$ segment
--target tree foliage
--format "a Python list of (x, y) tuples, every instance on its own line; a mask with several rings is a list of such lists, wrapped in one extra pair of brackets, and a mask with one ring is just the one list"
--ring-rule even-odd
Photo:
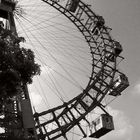
[(26, 40), (22, 37), (19, 37), (15, 34), (9, 30), (0, 27), (0, 92), (9, 96), (13, 95), (18, 93), (20, 87), (24, 84), (28, 84), (32, 83), (32, 80), (33, 76), (40, 74), (40, 66), (36, 63), (35, 62), (35, 57), (33, 51), (30, 49), (23, 48), (18, 44), (22, 41), (23, 42)]

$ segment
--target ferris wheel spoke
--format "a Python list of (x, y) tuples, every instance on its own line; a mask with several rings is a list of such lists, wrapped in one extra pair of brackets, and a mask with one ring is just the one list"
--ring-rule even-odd
[[(60, 94), (58, 90), (57, 89), (58, 94)], [(48, 78), (52, 80), (51, 81), (53, 80), (50, 78)], [(55, 85), (53, 82), (54, 87)], [(56, 88), (57, 87), (55, 87), (55, 88)], [(52, 89), (52, 88), (51, 87), (51, 89)], [(54, 93), (55, 93), (55, 92), (54, 91)], [(62, 99), (61, 98), (61, 100), (62, 100)]]
[[(46, 28), (48, 29), (48, 27), (53, 26), (54, 28), (57, 28), (59, 30), (69, 34), (70, 35), (70, 33), (63, 30), (61, 28), (55, 27), (55, 25), (49, 24), (49, 26), (48, 27), (44, 27), (43, 26), (39, 28), (37, 28), (33, 30), (38, 30), (39, 29), (42, 28), (42, 30)], [(75, 36), (76, 38), (79, 38), (80, 40), (82, 40), (81, 38), (78, 37), (78, 36)], [(38, 24), (35, 24), (32, 27), (37, 27), (35, 25), (38, 25)], [(62, 25), (62, 24), (58, 24), (58, 25)], [(74, 36), (74, 34), (71, 35)], [(31, 30), (31, 31), (33, 31)], [(48, 24), (48, 23), (47, 23)], [(32, 28), (31, 28), (32, 29)]]
[[(45, 93), (44, 90), (43, 93)], [(45, 96), (44, 96), (45, 98), (47, 97)], [(40, 85), (41, 85), (41, 84), (40, 83)], [(41, 87), (41, 89), (42, 89), (42, 88)], [(51, 89), (52, 89), (52, 88), (51, 87)]]
[[(41, 42), (38, 43), (41, 45), (46, 51), (47, 49), (47, 51), (51, 57), (55, 60), (57, 64), (59, 64), (62, 68), (72, 79), (73, 80), (74, 80), (77, 84), (76, 80), (73, 79), (75, 78), (72, 78), (71, 74), (67, 72), (63, 66), (58, 62), (57, 61), (55, 57), (50, 53), (49, 53), (48, 49), (44, 47), (45, 46), (41, 44)], [(38, 40), (37, 37), (36, 37), (32, 35), (35, 39), (36, 40)], [(31, 34), (32, 34), (32, 33), (31, 32)]]

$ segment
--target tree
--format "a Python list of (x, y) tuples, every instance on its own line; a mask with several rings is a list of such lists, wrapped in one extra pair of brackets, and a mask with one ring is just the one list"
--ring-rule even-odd
[(22, 41), (24, 42), (26, 40), (22, 37), (18, 37), (15, 33), (1, 27), (0, 30), (0, 95), (13, 96), (19, 93), (21, 93), (22, 87), (22, 85), (27, 84), (31, 84), (33, 76), (41, 74), (40, 73), (40, 64), (39, 66), (36, 62), (35, 64), (35, 56), (32, 50), (21, 47), (19, 43)]

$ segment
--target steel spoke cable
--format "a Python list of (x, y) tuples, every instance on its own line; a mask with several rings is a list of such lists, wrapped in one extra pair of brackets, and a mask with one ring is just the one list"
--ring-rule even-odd
[[(106, 107), (110, 104), (119, 97), (117, 96), (113, 98), (113, 99), (106, 103), (105, 107)], [(109, 96), (109, 95), (108, 94), (108, 96)]]
[[(45, 95), (45, 91), (41, 89), (43, 88), (42, 87), (39, 81), (39, 84), (41, 91), (36, 87), (38, 86), (33, 85), (37, 92), (38, 93), (40, 93), (38, 94), (42, 97), (41, 98), (46, 106), (49, 108), (51, 108), (49, 103), (48, 100)], [(43, 97), (42, 95), (43, 92)], [(31, 91), (30, 92), (31, 94)], [(32, 97), (32, 94), (31, 95)]]
[[(57, 83), (58, 85), (58, 81), (56, 84), (56, 80), (54, 81), (52, 77), (51, 77), (49, 73), (48, 76), (51, 81), (53, 86), (56, 91), (55, 94), (62, 102), (63, 104), (64, 102), (63, 96), (62, 96), (60, 91), (58, 89), (56, 85)], [(45, 69), (46, 69), (46, 68), (45, 67)], [(47, 70), (46, 71), (47, 73)], [(52, 75), (52, 74), (51, 73), (51, 75)]]
[(66, 77), (66, 76), (52, 68), (53, 67), (49, 66), (44, 62), (44, 64), (42, 61), (43, 64), (51, 69), (58, 75), (62, 77), (66, 80), (73, 84), (75, 87), (79, 88), (79, 86), (78, 86), (71, 80)]
[[(39, 85), (42, 92), (39, 92), (41, 96), (43, 92), (44, 96), (44, 98), (42, 98), (44, 102), (47, 106), (49, 105), (48, 101), (45, 95), (45, 92), (42, 87), (39, 81), (39, 80), (38, 78)], [(36, 90), (39, 91), (37, 87), (35, 85)]]
[[(61, 46), (59, 45), (59, 49), (62, 49), (62, 50), (68, 50), (68, 49), (74, 52), (72, 54), (74, 55), (74, 54), (73, 54), (75, 52), (75, 54), (77, 54), (75, 55), (76, 58), (76, 55), (77, 55), (77, 58), (79, 58), (80, 57), (81, 59), (86, 60), (84, 56), (85, 51), (83, 51), (77, 48), (73, 48), (73, 49), (71, 49), (68, 47), (68, 48), (65, 47), (65, 45), (68, 45), (67, 43), (63, 43), (63, 45), (62, 45)], [(81, 55), (78, 55), (78, 51), (80, 51), (82, 54)], [(59, 40), (58, 41), (55, 39), (55, 41), (52, 42), (55, 43), (56, 41), (58, 42)], [(58, 47), (55, 47), (56, 50)], [(51, 40), (51, 36), (49, 40)], [(62, 44), (63, 41), (63, 39), (62, 42), (60, 42)], [(75, 50), (77, 50), (77, 52), (75, 52)], [(72, 48), (71, 44), (69, 43)], [(75, 49), (74, 51), (73, 49)], [(54, 52), (55, 50), (53, 50)], [(88, 55), (88, 53), (86, 55)], [(76, 46), (73, 46), (76, 47)], [(49, 35), (50, 36), (50, 35)], [(45, 42), (44, 42), (45, 43)], [(57, 45), (57, 44), (56, 44)], [(64, 46), (64, 47), (63, 47)], [(71, 54), (70, 54), (71, 55)], [(88, 62), (88, 61), (87, 62)]]
[[(31, 4), (26, 4), (24, 3), (24, 4), (21, 4), (21, 2), (19, 3), (21, 7), (24, 7), (24, 8), (30, 8), (30, 7), (39, 7), (39, 8), (43, 6), (46, 7), (46, 5), (40, 5), (40, 3), (36, 4), (31, 3)], [(27, 3), (27, 2), (26, 2)]]
[[(67, 65), (73, 66), (74, 67), (80, 70), (80, 69), (80, 68), (76, 66), (69, 63), (67, 63), (63, 60), (59, 58), (57, 58), (58, 60)], [(49, 55), (44, 53), (45, 52), (42, 52), (38, 50), (38, 52), (40, 52), (43, 57), (47, 59), (48, 56), (49, 58)], [(79, 57), (77, 57), (77, 58), (73, 55), (70, 54), (69, 56), (74, 56), (72, 57), (76, 58), (75, 60)], [(85, 61), (86, 62), (90, 64), (88, 65), (92, 64), (89, 62), (87, 61), (89, 60)], [(81, 58), (83, 59), (82, 61), (84, 62), (83, 60), (86, 60), (84, 59), (86, 58)], [(81, 70), (82, 72), (84, 69), (82, 69)], [(53, 60), (50, 61), (55, 62)], [(83, 68), (87, 65), (84, 66), (83, 64), (84, 67)], [(89, 68), (84, 68), (87, 69)], [(27, 43), (26, 42), (26, 44), (27, 44)], [(29, 45), (29, 44), (28, 43), (28, 45)], [(72, 58), (72, 59), (73, 59), (74, 58)], [(77, 60), (77, 61), (78, 61), (79, 60)], [(82, 65), (82, 64), (81, 63), (81, 65)]]
[[(54, 85), (57, 92), (55, 93), (54, 91), (53, 93), (55, 93), (57, 95), (57, 97), (59, 97), (59, 98), (62, 102), (64, 102), (60, 94), (60, 92), (58, 91), (58, 89), (57, 90), (55, 85), (54, 82), (52, 80), (51, 76), (50, 78), (54, 86)], [(45, 91), (44, 90), (42, 90), (45, 96)], [(40, 84), (40, 87), (41, 87), (41, 84)], [(58, 96), (58, 94), (60, 95), (60, 96)], [(51, 87), (49, 86), (49, 88)], [(52, 90), (53, 88), (51, 88)], [(39, 82), (39, 79), (38, 79)], [(47, 72), (47, 70), (46, 71)], [(59, 93), (57, 94), (57, 93)], [(37, 51), (37, 50), (36, 50)], [(42, 62), (42, 61), (41, 62)], [(42, 89), (42, 88), (41, 88)], [(46, 97), (46, 96), (45, 97)]]
[(45, 8), (41, 6), (43, 8), (36, 7), (38, 8), (36, 12), (33, 11), (31, 6), (31, 9), (30, 7), (28, 8), (24, 8), (23, 6), (23, 12), (25, 16), (36, 16), (37, 14), (41, 16), (37, 17), (42, 20), (46, 18), (47, 19), (48, 17), (49, 19), (51, 15), (53, 20), (53, 17), (57, 15), (61, 15), (62, 14), (57, 12), (59, 11), (52, 11), (52, 9), (50, 9), (47, 7)]
[[(47, 10), (46, 12), (46, 9), (44, 9), (41, 11), (45, 14), (43, 15), (47, 14), (48, 11), (50, 12), (50, 10)], [(46, 4), (43, 5), (47, 7), (47, 9), (51, 6), (46, 6)], [(30, 15), (33, 13), (34, 14), (36, 12), (31, 12)], [(38, 7), (38, 6), (39, 5), (35, 6)], [(56, 10), (55, 10), (55, 11), (59, 12)], [(38, 9), (40, 9), (39, 7)], [(43, 3), (44, 3), (44, 2), (43, 1)], [(33, 7), (33, 6), (32, 5), (32, 7)], [(25, 9), (26, 9), (26, 8), (25, 7)], [(51, 9), (52, 9), (52, 8), (51, 7)], [(29, 10), (30, 12), (30, 9)], [(45, 13), (44, 11), (45, 10)], [(46, 17), (46, 16), (45, 15), (45, 17)]]
[[(56, 83), (58, 86), (60, 90), (60, 91), (57, 89), (57, 91), (59, 94), (63, 103), (66, 101), (64, 100), (63, 96), (66, 97), (68, 99), (68, 97), (66, 96), (67, 94), (65, 94), (65, 92), (62, 87), (60, 86), (60, 83), (56, 79), (54, 76), (52, 72), (50, 72), (51, 73), (51, 75), (55, 81), (55, 84), (54, 85), (56, 87)], [(60, 91), (61, 91), (61, 92)], [(62, 92), (62, 93), (61, 93)]]
[[(65, 77), (65, 79), (67, 79), (69, 81), (64, 75), (63, 74), (63, 79)], [(59, 74), (57, 71), (57, 75), (58, 73), (60, 76), (60, 72)], [(40, 62), (42, 62), (41, 60)], [(71, 80), (70, 82), (72, 82)], [(61, 75), (62, 76), (62, 73)]]
[[(38, 79), (38, 75), (37, 77), (38, 81), (40, 89), (41, 89), (40, 95), (42, 96), (43, 93), (43, 97), (41, 97), (45, 103), (48, 108), (50, 109), (51, 107), (47, 98), (46, 95), (44, 88), (43, 88), (39, 78)], [(37, 89), (37, 86), (36, 87)]]
[[(42, 18), (42, 13), (43, 15), (48, 14), (46, 15), (52, 14), (56, 14), (56, 12), (51, 12), (48, 6), (47, 8), (46, 5), (44, 10), (44, 8), (41, 4), (40, 8), (39, 6), (34, 6), (36, 7), (32, 6), (27, 5), (30, 7), (25, 7), (21, 5), (17, 5), (17, 6), (14, 12), (17, 13), (19, 12), (17, 11), (21, 11), (24, 15), (34, 15), (38, 13), (39, 14), (40, 12)], [(37, 12), (34, 12), (34, 11), (35, 7)], [(45, 14), (44, 12), (45, 9)], [(40, 18), (39, 16), (38, 18)]]
[[(48, 101), (45, 95), (45, 91), (43, 90), (41, 86), (39, 87), (41, 87), (42, 92), (41, 91), (40, 94), (41, 96), (41, 92), (42, 93), (44, 94), (44, 98), (41, 98), (44, 100), (45, 97), (45, 104), (47, 102), (48, 105)], [(32, 42), (26, 33), (25, 31), (25, 33), (26, 35), (29, 40), (30, 40), (30, 41), (32, 45)], [(23, 29), (22, 25), (20, 25), (23, 31), (24, 31), (24, 27)], [(39, 83), (39, 85), (42, 85), (40, 83)], [(18, 19), (19, 23), (21, 22), (19, 21)], [(33, 49), (37, 50), (35, 48)], [(36, 51), (36, 52), (37, 52), (38, 51)]]
[[(70, 53), (70, 54), (65, 51), (64, 50), (66, 50), (62, 48), (63, 50), (64, 51), (63, 53), (60, 47), (60, 50), (57, 50), (57, 48), (55, 48), (52, 50), (50, 49), (53, 49), (48, 47), (48, 50), (49, 48), (51, 52), (52, 51), (54, 53), (58, 53), (58, 56), (60, 54), (61, 56), (61, 54), (67, 58), (70, 58), (70, 56), (72, 60), (74, 60), (79, 63), (84, 67), (82, 68), (89, 69), (85, 66), (87, 65), (91, 65), (91, 60), (89, 59), (90, 60), (86, 59), (86, 55), (85, 57), (78, 56), (74, 54)], [(49, 55), (46, 53), (42, 52), (42, 54), (45, 58), (46, 55), (46, 59)], [(59, 60), (64, 62), (67, 63), (63, 60), (60, 60), (62, 59), (58, 57)], [(86, 64), (82, 63), (81, 64), (81, 60), (82, 62), (86, 62)], [(80, 58), (79, 59), (79, 60), (76, 59)], [(71, 61), (70, 59), (69, 61)], [(68, 62), (67, 64), (69, 64)]]
[[(38, 40), (39, 44), (47, 51), (50, 55), (57, 63), (57, 64), (61, 66), (63, 70), (67, 73), (70, 78), (75, 81), (76, 84), (77, 82), (78, 86), (80, 84), (76, 81), (78, 80), (74, 80), (76, 79), (64, 68), (62, 64), (60, 64), (54, 56), (49, 52), (48, 51), (48, 49), (44, 46), (45, 45), (41, 43), (40, 40), (39, 41), (38, 38), (36, 36), (31, 33), (32, 35), (36, 40)], [(27, 20), (29, 19), (24, 19), (31, 23), (32, 24), (30, 21)], [(82, 87), (80, 85), (79, 88), (82, 89)]]
[[(36, 109), (35, 110), (36, 107), (36, 106), (34, 102), (34, 98), (32, 94), (30, 94), (30, 96), (32, 104), (31, 104), (34, 111), (37, 112), (35, 111)], [(50, 106), (47, 101), (43, 98), (41, 96), (41, 98), (44, 102), (46, 106), (48, 106), (49, 109), (50, 107)], [(29, 90), (29, 94), (30, 93), (33, 91)], [(35, 87), (38, 92), (38, 87), (37, 89), (35, 85)], [(40, 95), (41, 95), (41, 94), (40, 93)]]
[[(87, 69), (89, 69), (85, 67), (77, 58), (80, 58), (78, 56), (76, 59), (76, 57), (71, 54), (68, 56), (73, 56), (73, 59), (74, 57), (76, 61), (80, 63), (78, 64), (81, 64), (83, 66)], [(64, 60), (59, 59), (59, 61), (63, 62), (62, 61)], [(65, 64), (70, 65), (70, 64), (64, 62)], [(64, 55), (66, 54), (65, 52)], [(83, 71), (82, 68), (81, 70)], [(80, 69), (79, 67), (78, 69)], [(85, 58), (84, 59), (85, 61)], [(73, 66), (74, 66), (74, 65), (73, 64)]]
[[(80, 74), (79, 71), (81, 71), (83, 74), (87, 73), (88, 69), (86, 68), (86, 70), (80, 68), (77, 66), (65, 62), (65, 61), (58, 58), (59, 61), (66, 65), (67, 67), (73, 71), (77, 72), (77, 75), (78, 73)], [(43, 55), (43, 57), (46, 57), (47, 59), (46, 54)], [(55, 62), (52, 60), (52, 62)], [(86, 70), (87, 70), (87, 71)]]
[[(73, 31), (77, 31), (77, 29), (73, 27), (69, 26), (67, 24), (69, 24), (68, 20), (65, 20), (65, 23), (67, 23), (67, 24), (63, 24), (64, 23), (56, 22), (56, 21), (50, 21), (55, 18), (62, 15), (62, 14), (59, 14), (57, 13), (57, 15), (54, 16), (50, 15), (52, 17), (48, 19), (46, 19), (46, 15), (48, 16), (47, 14), (48, 14), (48, 12), (45, 13), (44, 16), (41, 15), (40, 17), (37, 18), (42, 19), (42, 17), (44, 17), (43, 22), (41, 20), (39, 24), (46, 23), (47, 24), (49, 21), (50, 23), (54, 23), (54, 25), (62, 25), (63, 27), (66, 27), (73, 30)], [(35, 18), (36, 16), (40, 15), (40, 13), (33, 13), (33, 15), (32, 14), (29, 14), (29, 17)], [(36, 30), (40, 29), (40, 30), (44, 28), (39, 28), (40, 27), (36, 28)], [(62, 18), (62, 17), (59, 17)], [(55, 17), (55, 16), (57, 16)], [(41, 13), (42, 14), (42, 13)], [(56, 14), (56, 13), (55, 13)]]
[(84, 59), (85, 59), (85, 58), (84, 57)]
[[(45, 14), (51, 13), (54, 14), (58, 13), (58, 11), (53, 9), (52, 7), (48, 6), (45, 5), (47, 4), (43, 5), (37, 4), (39, 5), (35, 5), (35, 6), (36, 8), (38, 8), (37, 12), (40, 11), (42, 11), (43, 13), (44, 9), (46, 13)], [(25, 5), (21, 4), (23, 5), (20, 4), (20, 7), (24, 9), (26, 12), (27, 10), (29, 14), (35, 14), (33, 13), (32, 12), (31, 6), (32, 7), (34, 7), (34, 6), (34, 5), (29, 5), (31, 4)], [(31, 8), (31, 12), (30, 11)], [(50, 12), (50, 10), (51, 10), (51, 11)]]
[[(58, 60), (64, 64), (65, 63), (66, 67), (68, 67), (71, 71), (75, 72), (80, 75), (81, 75), (81, 73), (83, 74), (88, 77), (88, 75), (84, 73), (86, 73), (88, 72), (84, 70), (79, 68), (79, 67), (74, 66), (70, 64), (63, 62), (62, 60)], [(79, 71), (81, 72), (80, 74)], [(53, 60), (52, 62), (54, 62)], [(44, 55), (44, 57), (45, 57), (45, 56)]]
[[(29, 8), (33, 10), (32, 11), (36, 8), (33, 7), (37, 4), (37, 0), (35, 3), (35, 0), (34, 0), (34, 4), (33, 1), (29, 0), (25, 1), (27, 2), (24, 1), (24, 3), (28, 3), (28, 6), (31, 2), (33, 4), (31, 8)], [(22, 3), (21, 1), (20, 3)]]
[[(27, 18), (31, 18), (33, 19), (38, 18), (41, 18), (42, 20), (36, 23), (36, 24), (35, 23), (33, 27), (37, 26), (36, 25), (40, 25), (45, 23), (55, 18), (61, 16), (59, 15), (63, 15), (59, 13), (59, 14), (52, 16), (47, 19), (45, 17), (43, 20), (42, 17), (43, 16), (39, 17), (40, 15), (40, 13), (37, 13), (35, 16), (31, 15)], [(32, 28), (32, 23), (31, 26), (28, 27), (29, 29)], [(26, 17), (21, 17), (25, 19), (26, 19)], [(33, 22), (34, 20), (31, 21)], [(46, 17), (46, 13), (45, 16)]]
[[(82, 39), (78, 36), (77, 36), (74, 34), (72, 34), (64, 30), (59, 28), (54, 25), (50, 24), (50, 26), (46, 27), (42, 27), (44, 28), (42, 29), (47, 28), (51, 26), (58, 29), (58, 30), (62, 31), (67, 34), (72, 36), (78, 38), (83, 41), (83, 39)], [(35, 25), (33, 26), (32, 25), (29, 27), (33, 28), (31, 27), (35, 27)], [(46, 20), (47, 24), (49, 23), (47, 22)], [(38, 25), (38, 23), (35, 24)], [(33, 19), (34, 19), (34, 18), (33, 17)], [(29, 19), (28, 18), (28, 20), (29, 20)], [(29, 31), (29, 30), (28, 29), (28, 31)]]
[[(63, 98), (61, 97), (61, 94), (59, 94), (60, 92), (58, 94), (58, 91), (57, 89), (56, 86), (54, 85), (54, 81), (53, 84), (52, 84), (49, 81), (45, 83), (49, 89), (52, 91), (53, 94), (55, 94), (62, 102), (63, 103)], [(42, 82), (44, 82), (44, 80), (43, 79), (41, 79), (38, 77), (38, 81), (42, 81), (42, 82), (40, 82), (40, 87), (42, 87), (41, 89), (43, 90), (44, 96), (47, 99), (47, 97), (46, 97), (47, 94), (45, 93), (45, 89), (41, 85)], [(50, 80), (51, 79), (51, 82), (52, 82), (52, 78), (49, 76), (49, 73), (48, 75)], [(50, 107), (49, 101), (48, 101), (49, 107)], [(45, 77), (43, 77), (46, 80), (46, 76)], [(49, 72), (46, 70), (46, 73)], [(54, 86), (56, 87), (54, 88)], [(51, 86), (51, 85), (53, 85)], [(55, 89), (56, 89), (56, 90)]]
[[(37, 8), (38, 10), (38, 8), (33, 6), (31, 7), (35, 10), (34, 11), (32, 9), (32, 12), (36, 11)], [(37, 4), (37, 0), (34, 4), (35, 6)], [(40, 4), (41, 6), (41, 2), (40, 0)], [(35, 1), (36, 0), (34, 0), (34, 1)]]
[[(51, 26), (49, 26), (44, 27), (43, 26), (43, 31), (45, 28), (50, 29), (48, 27), (52, 26), (50, 27), (53, 27), (61, 31), (64, 31), (59, 29), (60, 28), (56, 28), (56, 26), (55, 26), (51, 24), (49, 25)], [(84, 40), (78, 37), (73, 34), (71, 34), (71, 36), (75, 37), (81, 41), (82, 41)], [(36, 31), (34, 29), (32, 30), (27, 30), (30, 31)], [(64, 32), (67, 33), (69, 32)], [(64, 38), (66, 38), (65, 36)], [(58, 36), (58, 38), (59, 38), (59, 37)], [(61, 38), (62, 38), (62, 37), (61, 36)], [(68, 38), (68, 40), (69, 40), (69, 39)], [(81, 46), (81, 48), (82, 48), (82, 47)]]
[[(49, 89), (51, 89), (53, 94), (54, 93), (62, 101), (62, 104), (64, 102), (63, 98), (61, 97), (62, 96), (61, 93), (58, 90), (55, 84), (54, 84), (54, 82), (51, 77), (49, 76), (49, 74), (48, 74), (49, 78), (53, 84), (52, 85), (53, 87), (51, 87), (49, 83), (47, 83), (47, 87), (49, 87)], [(43, 93), (44, 93), (44, 97), (46, 98), (45, 91), (43, 90), (44, 92)], [(38, 81), (40, 81), (41, 80), (40, 78), (38, 78)], [(44, 82), (44, 80), (42, 79), (42, 82)], [(41, 89), (45, 89), (43, 87)], [(41, 86), (41, 83), (40, 83), (40, 86)], [(53, 88), (54, 87), (54, 88)], [(54, 91), (54, 92), (53, 91)]]

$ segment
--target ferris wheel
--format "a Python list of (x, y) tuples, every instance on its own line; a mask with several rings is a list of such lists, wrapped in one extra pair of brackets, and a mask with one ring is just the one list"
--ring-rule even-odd
[[(106, 106), (119, 96), (129, 85), (127, 76), (119, 70), (118, 65), (124, 58), (120, 55), (123, 50), (121, 44), (110, 35), (111, 29), (105, 23), (104, 18), (93, 11), (90, 5), (80, 0), (21, 0), (17, 1), (13, 0), (1, 0), (0, 7), (0, 24), (3, 32), (10, 31), (4, 38), (1, 34), (0, 40), (10, 42), (8, 45), (12, 42), (12, 37), (16, 40), (20, 39), (16, 47), (17, 49), (22, 48), (31, 49), (34, 53), (36, 63), (40, 65), (41, 73), (33, 78), (33, 76), (30, 82), (26, 82), (26, 85), (20, 82), (21, 91), (6, 98), (2, 97), (6, 95), (1, 93), (2, 98), (1, 105), (1, 121), (0, 125), (4, 130), (0, 137), (4, 139), (12, 135), (19, 139), (23, 138), (26, 139), (40, 140), (69, 139), (73, 139), (78, 136), (85, 137), (99, 138), (114, 129), (112, 116), (106, 111)], [(101, 113), (97, 113), (96, 110), (100, 110)], [(25, 69), (21, 71), (26, 71), (25, 67), (21, 69)], [(32, 105), (29, 103), (31, 98)], [(12, 49), (11, 53), (15, 53)], [(3, 73), (1, 69), (0, 74)], [(28, 83), (33, 83), (29, 85), (29, 87)], [(11, 116), (11, 119), (7, 119)]]

